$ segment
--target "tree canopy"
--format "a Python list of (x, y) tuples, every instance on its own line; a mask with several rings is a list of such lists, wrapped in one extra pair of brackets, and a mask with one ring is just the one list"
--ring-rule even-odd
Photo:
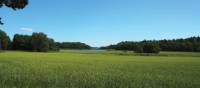
[(30, 37), (30, 35), (27, 35), (15, 34), (13, 40), (12, 45), (12, 49), (15, 50), (20, 50), (33, 51), (42, 52), (53, 51), (57, 51), (58, 49), (58, 48), (55, 43), (53, 39), (47, 37), (47, 35), (43, 33), (35, 33), (37, 32), (33, 33)]
[(32, 37), (31, 42), (31, 44), (33, 51), (38, 51), (40, 52), (43, 51), (41, 52), (45, 51), (45, 52), (49, 50), (49, 42), (46, 34), (42, 33), (33, 33), (31, 37)]
[[(28, 5), (28, 0), (0, 0), (0, 7), (5, 6), (9, 8), (12, 8), (13, 10), (22, 9), (27, 5)], [(0, 20), (0, 24), (4, 24), (1, 22), (1, 17)]]
[(31, 50), (32, 49), (30, 45), (31, 37), (32, 36), (26, 35), (15, 34), (13, 39), (12, 48), (15, 50)]

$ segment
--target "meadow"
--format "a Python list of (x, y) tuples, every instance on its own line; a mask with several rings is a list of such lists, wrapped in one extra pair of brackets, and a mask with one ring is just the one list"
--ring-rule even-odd
[(131, 52), (124, 53), (119, 51), (90, 51), (70, 50), (58, 52), (52, 52), (44, 53), (32, 52), (12, 51), (0, 52), (0, 88), (200, 88), (200, 53), (194, 53), (168, 52), (162, 52), (158, 55), (148, 55), (150, 56), (134, 54)]

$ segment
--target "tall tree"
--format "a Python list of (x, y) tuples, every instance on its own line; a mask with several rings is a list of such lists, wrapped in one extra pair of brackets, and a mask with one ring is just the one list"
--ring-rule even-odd
[(16, 50), (32, 50), (30, 43), (31, 39), (31, 36), (27, 35), (25, 35), (15, 34), (13, 39), (12, 48)]
[(10, 39), (4, 31), (0, 30), (0, 39), (1, 43), (0, 41), (1, 45), (1, 49), (6, 50), (7, 50), (10, 44), (8, 43), (10, 43)]
[(43, 52), (47, 52), (49, 49), (49, 39), (48, 39), (46, 34), (42, 33), (34, 33), (32, 34), (31, 45), (33, 50), (36, 51)]
[[(9, 8), (12, 8), (13, 10), (22, 9), (28, 4), (28, 0), (0, 0), (0, 7), (5, 6)], [(0, 20), (0, 24), (4, 24), (1, 22), (1, 17)]]

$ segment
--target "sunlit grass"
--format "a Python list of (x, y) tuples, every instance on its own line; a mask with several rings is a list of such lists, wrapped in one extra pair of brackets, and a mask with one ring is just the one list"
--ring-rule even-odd
[(90, 54), (92, 53), (68, 52), (57, 52), (47, 53), (25, 52), (10, 52), (0, 52), (0, 88), (200, 88), (200, 57), (168, 56), (139, 56), (129, 55), (107, 54), (104, 52), (101, 54), (96, 53)]

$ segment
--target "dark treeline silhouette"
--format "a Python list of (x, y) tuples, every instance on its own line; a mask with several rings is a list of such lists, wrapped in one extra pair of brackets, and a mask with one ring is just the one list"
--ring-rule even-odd
[(44, 52), (51, 51), (55, 51), (59, 49), (56, 45), (56, 44), (53, 39), (49, 38), (48, 38), (46, 34), (39, 32), (41, 33), (32, 33), (32, 35), (27, 35), (15, 34), (13, 40), (12, 39), (12, 43), (10, 39), (5, 32), (0, 30), (0, 50), (20, 50), (31, 51)]
[(11, 41), (9, 37), (4, 31), (0, 30), (0, 50), (16, 50), (33, 51), (41, 52), (54, 51), (58, 51), (60, 49), (90, 49), (92, 48), (88, 45), (84, 43), (78, 42), (62, 42), (64, 43), (55, 42), (54, 39), (50, 38), (48, 38), (46, 34), (40, 32), (38, 33), (32, 33), (32, 35), (25, 35), (19, 34), (15, 34), (12, 41)]
[(176, 51), (193, 52), (200, 52), (200, 37), (189, 37), (191, 38), (181, 39), (165, 40), (159, 40), (149, 41), (145, 40), (140, 42), (129, 41), (121, 42), (115, 45), (110, 45), (105, 47), (101, 47), (101, 49), (112, 49), (116, 50), (131, 51), (141, 52), (148, 53), (158, 53), (160, 50), (165, 51)]
[(15, 35), (13, 39), (12, 45), (12, 49), (17, 50), (27, 50), (36, 51), (43, 52), (50, 51), (54, 51), (58, 50), (58, 48), (55, 43), (53, 39), (47, 37), (47, 35), (43, 33), (34, 33), (30, 36), (29, 35), (25, 35), (15, 34)]
[(56, 45), (61, 49), (91, 49), (91, 46), (88, 45), (84, 43), (78, 42), (63, 42), (61, 43), (57, 42)]
[(200, 52), (200, 37), (189, 37), (191, 38), (181, 39), (166, 40), (161, 40), (160, 39), (159, 44), (163, 51), (179, 51), (194, 52)]
[(155, 41), (145, 41), (139, 42), (125, 41), (126, 42), (121, 42), (115, 45), (105, 46), (107, 47), (102, 47), (99, 49), (108, 49), (121, 50), (125, 52), (128, 51), (134, 51), (138, 53), (159, 53), (161, 49), (160, 50), (159, 43)]

